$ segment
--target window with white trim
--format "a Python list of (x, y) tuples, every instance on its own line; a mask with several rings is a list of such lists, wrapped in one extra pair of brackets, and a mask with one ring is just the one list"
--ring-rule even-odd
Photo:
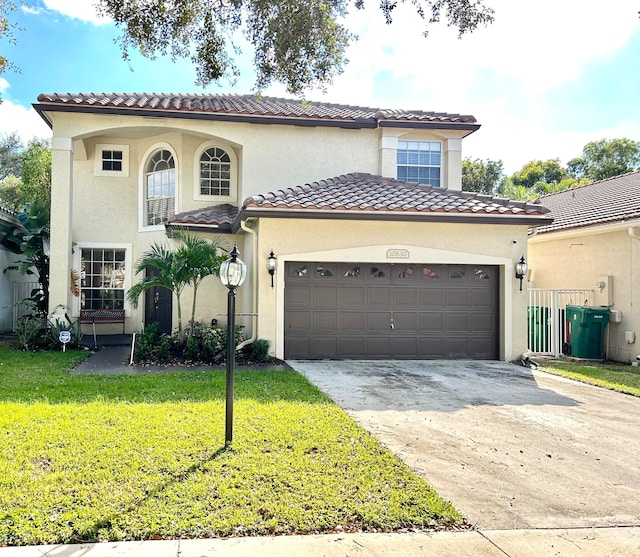
[(145, 226), (152, 226), (164, 224), (175, 212), (176, 178), (175, 160), (171, 152), (165, 149), (159, 149), (150, 156), (146, 165), (144, 193), (145, 197)]
[(95, 149), (95, 157), (96, 161), (95, 168), (95, 174), (98, 176), (106, 176), (129, 177), (129, 149), (128, 145), (105, 144), (96, 144)]
[(87, 247), (81, 249), (80, 296), (80, 309), (124, 309), (125, 298), (126, 268), (126, 250), (118, 248)]
[(209, 147), (200, 155), (200, 195), (207, 196), (231, 196), (231, 178), (232, 162), (229, 154), (223, 149), (219, 147)]
[(441, 171), (442, 147), (440, 142), (426, 141), (398, 141), (397, 152), (397, 179), (422, 184), (427, 184), (438, 187), (441, 185)]

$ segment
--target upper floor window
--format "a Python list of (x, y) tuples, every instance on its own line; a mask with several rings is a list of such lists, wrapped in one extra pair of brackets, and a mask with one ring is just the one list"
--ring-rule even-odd
[(441, 143), (429, 141), (398, 141), (397, 152), (397, 178), (401, 180), (440, 187), (441, 183), (440, 179), (441, 163)]
[(129, 173), (129, 149), (128, 145), (103, 144), (96, 144), (95, 149), (95, 160), (96, 158), (95, 173), (97, 176), (124, 177), (128, 177)]
[(145, 171), (145, 226), (162, 225), (175, 213), (176, 177), (174, 157), (169, 150), (161, 149), (154, 152), (148, 160)]
[(231, 159), (228, 153), (220, 147), (210, 147), (203, 152), (200, 158), (200, 195), (213, 196), (227, 196), (231, 195)]

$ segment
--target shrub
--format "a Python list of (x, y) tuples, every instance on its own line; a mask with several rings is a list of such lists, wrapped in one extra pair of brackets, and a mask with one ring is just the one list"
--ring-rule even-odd
[(257, 339), (251, 346), (252, 353), (257, 362), (263, 362), (267, 360), (269, 353), (269, 348), (270, 344), (268, 340), (264, 339)]
[(144, 361), (164, 361), (168, 359), (170, 355), (172, 342), (171, 337), (161, 332), (159, 324), (155, 323), (151, 323), (145, 327), (143, 331), (137, 336), (134, 354), (136, 359)]
[(36, 349), (42, 345), (47, 334), (48, 328), (48, 323), (46, 319), (40, 317), (30, 316), (25, 316), (17, 319), (16, 330), (16, 334), (20, 348), (27, 351)]

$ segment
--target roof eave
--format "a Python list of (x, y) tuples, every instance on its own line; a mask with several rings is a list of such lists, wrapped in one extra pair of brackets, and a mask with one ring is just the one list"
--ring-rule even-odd
[(496, 214), (458, 213), (431, 212), (383, 211), (324, 210), (263, 208), (255, 207), (246, 207), (241, 210), (234, 222), (232, 228), (233, 232), (237, 232), (240, 226), (240, 222), (249, 218), (279, 218), (353, 220), (395, 221), (441, 223), (519, 225), (526, 225), (532, 227), (541, 226), (552, 223), (552, 219), (543, 215), (518, 215)]
[(226, 113), (157, 109), (153, 109), (77, 104), (72, 105), (53, 102), (33, 103), (34, 108), (51, 128), (53, 124), (45, 112), (59, 112), (93, 114), (102, 114), (156, 118), (181, 119), (247, 123), (252, 124), (290, 125), (304, 127), (332, 127), (352, 129), (375, 129), (379, 127), (395, 127), (407, 129), (446, 129), (467, 131), (467, 135), (479, 129), (480, 125), (468, 123), (423, 121), (409, 120), (383, 120), (375, 118), (363, 118), (347, 119), (268, 115), (260, 114)]

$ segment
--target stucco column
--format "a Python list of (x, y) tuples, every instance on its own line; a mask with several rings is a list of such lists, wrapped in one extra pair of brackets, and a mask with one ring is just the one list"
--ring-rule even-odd
[(442, 185), (446, 185), (451, 190), (462, 191), (462, 172), (461, 165), (462, 161), (461, 156), (462, 143), (461, 139), (455, 138), (451, 138), (443, 141), (443, 161), (441, 181)]
[(397, 151), (398, 139), (394, 136), (382, 136), (380, 142), (380, 175), (385, 177), (396, 178), (397, 176)]
[(71, 311), (69, 283), (70, 271), (72, 267), (71, 251), (72, 247), (72, 207), (73, 185), (73, 140), (69, 138), (54, 137), (52, 141), (52, 173), (51, 196), (51, 222), (49, 314), (59, 305), (67, 306)]

